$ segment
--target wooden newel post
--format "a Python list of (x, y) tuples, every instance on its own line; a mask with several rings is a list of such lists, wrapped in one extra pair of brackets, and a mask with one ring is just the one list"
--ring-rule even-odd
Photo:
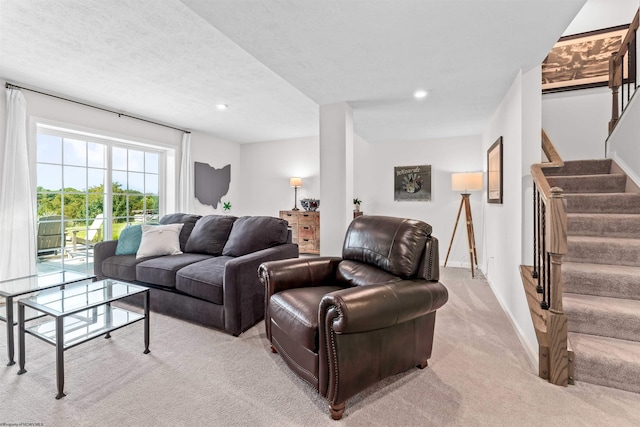
[(611, 119), (609, 123), (609, 133), (611, 133), (615, 126), (619, 118), (619, 111), (618, 90), (622, 83), (622, 68), (617, 65), (616, 57), (618, 52), (613, 52), (609, 60), (609, 86), (612, 91), (612, 108)]
[(548, 203), (547, 227), (546, 227), (548, 247), (548, 251), (550, 255), (550, 281), (549, 310), (547, 318), (547, 329), (549, 337), (549, 379), (553, 384), (567, 386), (569, 377), (569, 364), (567, 346), (568, 331), (567, 326), (567, 318), (564, 312), (562, 300), (563, 286), (561, 269), (562, 259), (567, 251), (567, 223), (565, 211), (565, 201), (562, 189), (555, 187), (551, 189), (551, 196)]

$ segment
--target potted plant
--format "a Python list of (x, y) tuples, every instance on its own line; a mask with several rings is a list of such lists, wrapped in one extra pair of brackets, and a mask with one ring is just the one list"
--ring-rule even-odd
[(359, 212), (360, 210), (360, 205), (362, 201), (360, 199), (356, 198), (354, 198), (353, 201), (354, 206), (354, 210), (355, 212)]

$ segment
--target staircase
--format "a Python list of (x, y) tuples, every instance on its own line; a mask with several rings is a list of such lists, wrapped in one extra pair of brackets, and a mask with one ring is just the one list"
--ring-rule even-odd
[(583, 161), (566, 161), (563, 167), (546, 169), (545, 174), (550, 186), (563, 188), (567, 212), (567, 251), (562, 264), (562, 276), (564, 284), (563, 304), (568, 320), (569, 342), (574, 355), (574, 380), (582, 381), (640, 393), (640, 190), (610, 159)]

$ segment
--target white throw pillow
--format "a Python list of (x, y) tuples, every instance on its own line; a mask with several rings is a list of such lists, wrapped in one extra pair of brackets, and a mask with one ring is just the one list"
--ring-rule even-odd
[(136, 258), (141, 258), (153, 256), (172, 255), (181, 254), (179, 238), (183, 223), (178, 224), (156, 225), (142, 225), (142, 235), (140, 245), (136, 254)]

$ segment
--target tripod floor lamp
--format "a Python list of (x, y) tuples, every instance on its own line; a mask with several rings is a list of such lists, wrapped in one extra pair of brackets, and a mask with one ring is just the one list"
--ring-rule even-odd
[(474, 172), (472, 173), (456, 173), (452, 174), (452, 191), (460, 191), (462, 196), (448, 251), (446, 257), (444, 265), (446, 267), (463, 207), (465, 211), (467, 234), (472, 278), (475, 278), (475, 270), (478, 266), (476, 247), (470, 202), (470, 191), (475, 191), (482, 190), (483, 186), (483, 172)]

